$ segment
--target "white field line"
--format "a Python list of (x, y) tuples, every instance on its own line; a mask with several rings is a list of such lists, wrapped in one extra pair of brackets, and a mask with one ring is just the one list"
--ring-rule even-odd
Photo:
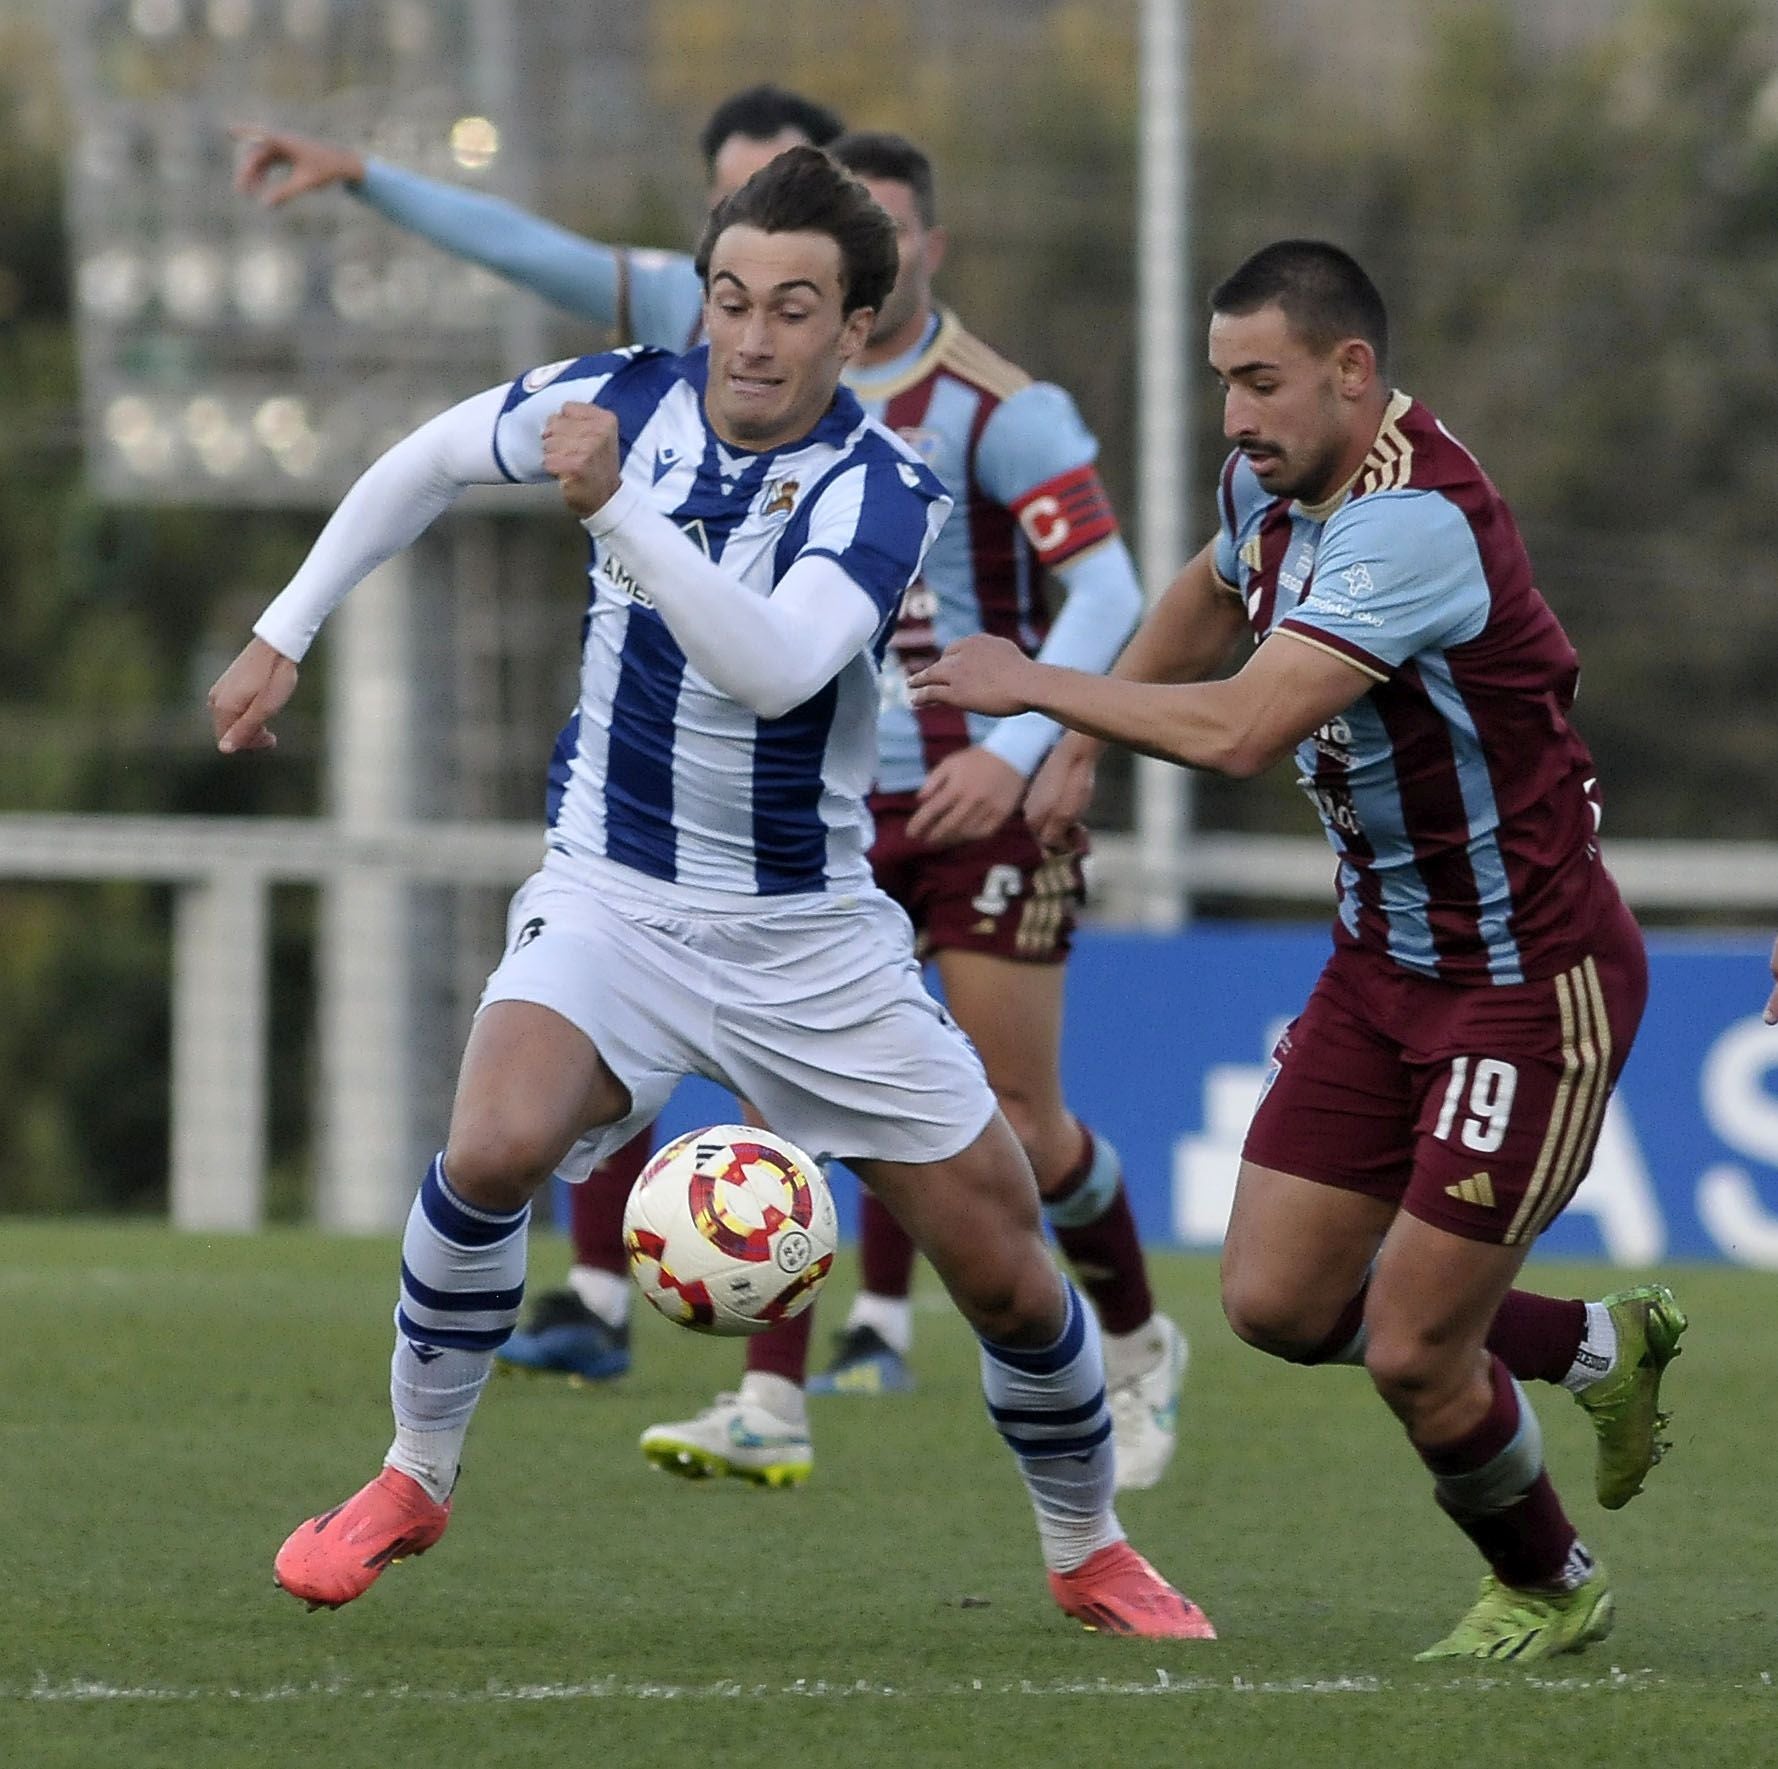
[[(259, 1704), (335, 1699), (442, 1705), (477, 1705), (552, 1702), (730, 1701), (1072, 1697), (1145, 1697), (1220, 1694), (1239, 1696), (1372, 1696), (1390, 1694), (1398, 1685), (1370, 1675), (1278, 1680), (1177, 1675), (1158, 1667), (1150, 1679), (972, 1679), (918, 1684), (800, 1679), (780, 1684), (721, 1679), (706, 1683), (681, 1684), (609, 1677), (571, 1683), (511, 1684), (494, 1681), (469, 1689), (429, 1689), (406, 1684), (360, 1685), (346, 1679), (281, 1684), (259, 1689), (115, 1683), (100, 1679), (53, 1680), (41, 1673), (28, 1687), (0, 1687), (0, 1701), (43, 1703), (176, 1703), (225, 1702)], [(1506, 1689), (1566, 1693), (1597, 1690), (1640, 1691), (1663, 1688), (1667, 1680), (1648, 1668), (1630, 1671), (1615, 1666), (1597, 1676), (1547, 1676), (1530, 1673), (1450, 1678), (1440, 1685), (1416, 1680), (1398, 1687), (1416, 1692), (1439, 1688), (1467, 1692)], [(1772, 1673), (1761, 1672), (1757, 1684), (1736, 1682), (1731, 1688), (1773, 1687)]]

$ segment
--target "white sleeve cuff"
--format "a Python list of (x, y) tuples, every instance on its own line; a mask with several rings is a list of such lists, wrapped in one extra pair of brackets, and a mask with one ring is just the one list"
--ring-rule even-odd
[(603, 539), (631, 515), (644, 506), (644, 500), (635, 486), (626, 481), (621, 481), (618, 490), (592, 514), (582, 519), (582, 525), (594, 539)]

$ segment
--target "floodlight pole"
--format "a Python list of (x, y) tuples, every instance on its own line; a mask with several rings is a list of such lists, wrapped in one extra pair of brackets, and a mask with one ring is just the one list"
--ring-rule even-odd
[[(422, 1078), (435, 1055), (427, 1021), (450, 965), (424, 938), (414, 889), (394, 869), (343, 868), (323, 892), (320, 975), (325, 1112), (315, 1210), (322, 1227), (351, 1232), (378, 1232), (399, 1226), (406, 1217), (425, 1149)], [(434, 715), (421, 679), (420, 624), (446, 618), (436, 603), (447, 544), (427, 535), (369, 576), (334, 618), (328, 739), (331, 812), (346, 833), (374, 834), (413, 819), (425, 799), (448, 799), (451, 782), (438, 776), (441, 760), (414, 741), (416, 728)], [(532, 195), (536, 169), (519, 82), (516, 25), (508, 0), (475, 0), (469, 14), (475, 75), (471, 100), (499, 126), (505, 189), (521, 205)], [(503, 337), (507, 369), (516, 374), (541, 359), (543, 334), (537, 303), (513, 297), (507, 301)], [(489, 520), (459, 514), (457, 524)]]
[[(1189, 314), (1190, 113), (1189, 98), (1191, 0), (1141, 0), (1139, 63), (1138, 233), (1138, 565), (1150, 603), (1160, 595), (1194, 547), (1188, 519), (1193, 488)], [(1191, 895), (1180, 879), (1180, 861), (1193, 826), (1193, 780), (1188, 770), (1145, 756), (1136, 762), (1136, 832), (1142, 918), (1149, 927), (1174, 928), (1190, 917)]]

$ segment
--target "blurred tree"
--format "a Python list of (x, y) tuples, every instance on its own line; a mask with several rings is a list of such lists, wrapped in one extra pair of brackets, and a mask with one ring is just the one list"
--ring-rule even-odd
[[(300, 557), (305, 524), (282, 517), (248, 521), (201, 511), (146, 511), (97, 505), (82, 483), (66, 247), (62, 232), (59, 119), (44, 95), (56, 92), (51, 44), (25, 20), (0, 17), (0, 384), (5, 390), (0, 439), (0, 575), (7, 617), (0, 624), (0, 806), (13, 810), (160, 811), (314, 810), (315, 767), (303, 763), (303, 727), (291, 727), (295, 766), (254, 771), (223, 767), (208, 742), (200, 704), (222, 618), (233, 632)], [(0, 1208), (159, 1206), (164, 1198), (166, 1159), (167, 894), (126, 884), (42, 887), (0, 883), (0, 1064), (8, 1107), (0, 1116)], [(276, 962), (299, 999), (307, 976), (288, 905)]]

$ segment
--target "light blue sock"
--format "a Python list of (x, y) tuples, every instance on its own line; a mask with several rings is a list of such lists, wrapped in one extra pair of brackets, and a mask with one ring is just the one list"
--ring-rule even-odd
[(1107, 1407), (1100, 1335), (1095, 1317), (1069, 1283), (1067, 1321), (1059, 1338), (1050, 1347), (1034, 1350), (982, 1341), (983, 1387), (992, 1421), (1013, 1451), (1032, 1498), (1045, 1562), (1052, 1571), (1070, 1572), (1097, 1551), (1124, 1538), (1113, 1508), (1115, 1474), (1112, 1418)]
[(397, 1339), (391, 1366), (391, 1395), (397, 1434), (385, 1462), (414, 1478), (440, 1503), (448, 1496), (455, 1479), (468, 1426), (497, 1350), (516, 1326), (524, 1287), (529, 1205), (510, 1215), (489, 1212), (467, 1204), (451, 1190), (439, 1156), (433, 1160), (411, 1209), (403, 1241), (401, 1296), (395, 1315)]

